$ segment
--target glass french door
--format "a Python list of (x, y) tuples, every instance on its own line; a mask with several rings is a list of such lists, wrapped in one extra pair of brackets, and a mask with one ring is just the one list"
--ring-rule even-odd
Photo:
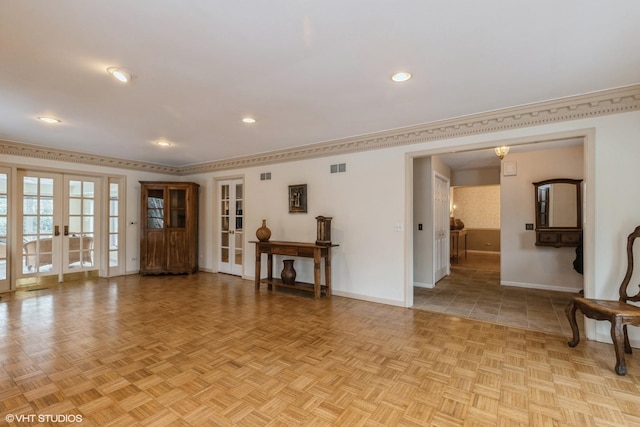
[(9, 291), (10, 289), (9, 270), (10, 263), (9, 265), (8, 251), (9, 245), (8, 224), (9, 202), (9, 180), (8, 182), (9, 175), (8, 170), (4, 168), (0, 168), (0, 292)]
[(244, 250), (243, 246), (244, 238), (244, 220), (243, 179), (236, 179), (232, 180), (218, 181), (218, 196), (219, 227), (218, 272), (242, 276), (243, 271), (243, 264)]
[(21, 171), (20, 176), (21, 200), (19, 216), (19, 228), (23, 247), (21, 267), (18, 284), (30, 284), (40, 277), (57, 277), (58, 281), (63, 281), (67, 274), (98, 270), (99, 250), (98, 238), (99, 222), (98, 208), (100, 188), (100, 179), (96, 178), (41, 172)]

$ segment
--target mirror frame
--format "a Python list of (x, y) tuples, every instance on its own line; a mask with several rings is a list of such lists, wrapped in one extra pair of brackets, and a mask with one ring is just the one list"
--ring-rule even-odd
[[(581, 186), (582, 179), (556, 178), (558, 179), (550, 179), (532, 183), (535, 187), (534, 195), (535, 217), (536, 230), (557, 230), (561, 229), (568, 230), (581, 230), (582, 218)], [(555, 183), (573, 184), (576, 188), (576, 210), (577, 216), (576, 221), (576, 225), (572, 227), (560, 227), (540, 226), (540, 220), (541, 213), (540, 210), (540, 205), (538, 199), (538, 192), (540, 186), (551, 184), (557, 184)]]

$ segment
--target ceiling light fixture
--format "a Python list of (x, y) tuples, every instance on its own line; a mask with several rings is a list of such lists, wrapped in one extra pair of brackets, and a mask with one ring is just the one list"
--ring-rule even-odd
[(115, 67), (110, 67), (106, 69), (112, 76), (118, 80), (123, 83), (128, 83), (131, 79), (132, 78), (131, 74), (126, 71), (126, 70)]
[(157, 145), (161, 147), (168, 147), (172, 145), (170, 142), (161, 140), (162, 141), (157, 141), (156, 144)]
[(246, 123), (251, 124), (256, 122), (256, 120), (250, 117), (244, 117), (242, 120), (242, 122)]
[(61, 123), (61, 120), (49, 117), (38, 117), (39, 120), (46, 123), (50, 124), (54, 124)]
[(411, 73), (407, 72), (399, 72), (393, 75), (392, 75), (391, 79), (395, 82), (403, 82), (408, 80), (412, 77)]
[(502, 159), (507, 155), (509, 151), (509, 147), (507, 146), (502, 146), (500, 147), (496, 147), (495, 150), (496, 155)]

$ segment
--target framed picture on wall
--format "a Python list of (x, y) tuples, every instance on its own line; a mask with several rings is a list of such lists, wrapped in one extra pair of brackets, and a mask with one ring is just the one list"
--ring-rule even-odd
[(289, 213), (307, 213), (307, 184), (303, 184), (299, 185), (289, 185)]

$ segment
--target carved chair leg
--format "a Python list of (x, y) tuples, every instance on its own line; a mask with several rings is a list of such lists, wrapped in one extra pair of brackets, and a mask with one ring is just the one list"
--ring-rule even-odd
[(627, 372), (625, 359), (624, 352), (624, 340), (625, 336), (624, 331), (624, 327), (618, 318), (611, 319), (611, 335), (614, 347), (616, 357), (616, 361), (615, 372), (619, 375), (625, 375)]
[(580, 339), (580, 335), (578, 327), (576, 320), (576, 312), (577, 308), (574, 301), (572, 300), (565, 309), (565, 312), (573, 333), (573, 337), (571, 341), (567, 342), (570, 347), (575, 347), (579, 343)]
[(624, 349), (625, 353), (630, 354), (632, 354), (632, 349), (630, 345), (629, 338), (628, 339), (627, 325), (625, 325), (623, 326), (624, 338)]

